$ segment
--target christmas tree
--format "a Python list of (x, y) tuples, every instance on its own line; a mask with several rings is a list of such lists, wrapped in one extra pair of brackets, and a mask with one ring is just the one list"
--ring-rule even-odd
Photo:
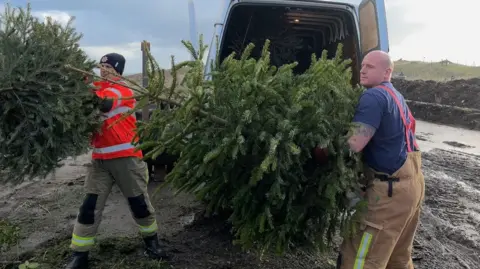
[[(167, 182), (178, 190), (194, 193), (200, 199), (206, 202), (209, 213), (229, 213), (237, 242), (245, 248), (259, 248), (263, 250), (276, 250), (279, 254), (295, 246), (312, 246), (318, 249), (325, 249), (331, 245), (334, 236), (339, 230), (348, 231), (353, 211), (345, 194), (350, 190), (356, 190), (361, 167), (359, 157), (348, 150), (346, 134), (350, 128), (356, 104), (363, 89), (351, 85), (350, 60), (343, 60), (341, 44), (334, 59), (328, 59), (326, 50), (319, 58), (312, 54), (310, 69), (300, 75), (294, 75), (293, 69), (297, 63), (286, 64), (278, 68), (271, 65), (268, 40), (264, 45), (261, 57), (257, 59), (249, 57), (254, 45), (250, 44), (241, 55), (232, 54), (223, 61), (212, 65), (212, 74), (204, 74), (203, 58), (206, 48), (200, 39), (200, 50), (195, 52), (190, 42), (183, 42), (195, 60), (174, 65), (171, 71), (174, 77), (179, 68), (188, 67), (188, 71), (182, 84), (177, 88), (174, 81), (171, 86), (165, 88), (163, 72), (150, 54), (149, 86), (139, 98), (141, 107), (147, 103), (146, 99), (174, 104), (174, 107), (154, 111), (149, 121), (140, 124), (138, 134), (144, 141), (139, 147), (151, 151), (147, 157), (154, 157), (165, 151), (180, 156), (173, 171), (167, 176)], [(321, 166), (312, 160), (311, 151), (317, 146), (328, 149), (329, 155), (328, 162)]]
[(72, 21), (64, 26), (50, 19), (44, 22), (33, 16), (28, 5), (26, 9), (7, 6), (0, 18), (0, 169), (0, 180), (18, 184), (25, 179), (36, 177), (44, 177), (55, 169), (64, 158), (84, 153), (88, 150), (90, 134), (98, 127), (98, 116), (97, 101), (89, 87), (83, 80), (83, 75), (64, 67), (70, 64), (85, 70), (93, 70), (94, 64), (80, 48), (78, 43), (82, 36), (72, 26)]

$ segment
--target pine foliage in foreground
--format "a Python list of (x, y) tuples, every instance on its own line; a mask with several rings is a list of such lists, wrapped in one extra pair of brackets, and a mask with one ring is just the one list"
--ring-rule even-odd
[[(191, 192), (208, 204), (208, 210), (212, 213), (229, 212), (237, 243), (246, 248), (259, 248), (263, 250), (276, 250), (279, 254), (294, 246), (307, 245), (322, 249), (329, 247), (335, 234), (340, 230), (348, 231), (348, 224), (352, 217), (345, 194), (347, 190), (356, 188), (357, 177), (360, 170), (360, 157), (347, 151), (345, 134), (349, 130), (355, 107), (362, 90), (351, 85), (350, 60), (343, 60), (341, 44), (334, 59), (328, 59), (326, 50), (319, 59), (313, 54), (310, 68), (303, 75), (294, 75), (292, 71), (296, 64), (288, 64), (275, 69), (270, 63), (269, 42), (267, 41), (258, 60), (250, 56), (255, 45), (250, 44), (239, 58), (233, 53), (221, 63), (217, 63), (212, 66), (211, 80), (204, 79), (203, 58), (206, 48), (201, 41), (200, 51), (195, 51), (190, 42), (183, 42), (194, 57), (194, 61), (174, 65), (172, 69), (173, 77), (178, 69), (188, 65), (189, 69), (181, 88), (183, 95), (178, 94), (174, 82), (170, 88), (164, 87), (163, 73), (150, 55), (149, 86), (140, 101), (139, 106), (146, 105), (146, 96), (157, 101), (177, 104), (177, 108), (155, 111), (148, 122), (140, 124), (139, 135), (144, 140), (140, 148), (149, 149), (149, 156), (155, 157), (165, 150), (181, 155), (174, 169), (167, 179), (177, 190)], [(326, 165), (318, 166), (312, 161), (311, 152), (316, 145), (328, 148), (331, 157)]]
[(83, 82), (83, 74), (66, 69), (65, 65), (73, 65), (85, 70), (93, 70), (94, 64), (80, 48), (78, 42), (82, 38), (69, 23), (65, 26), (51, 20), (40, 21), (32, 15), (30, 9), (12, 8), (7, 4), (5, 11), (0, 17), (0, 159), (1, 181), (17, 184), (28, 178), (44, 177), (58, 167), (61, 160), (67, 157), (79, 155), (88, 151), (90, 135), (98, 127), (98, 115), (97, 102), (88, 85)]

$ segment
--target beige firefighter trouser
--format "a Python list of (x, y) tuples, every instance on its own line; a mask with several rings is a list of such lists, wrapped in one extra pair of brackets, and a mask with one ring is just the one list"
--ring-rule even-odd
[(154, 208), (151, 204), (147, 191), (148, 179), (148, 171), (145, 162), (138, 158), (134, 157), (128, 157), (108, 160), (93, 160), (85, 181), (85, 188), (86, 193), (84, 201), (79, 210), (73, 232), (71, 244), (71, 248), (76, 251), (87, 251), (91, 249), (94, 244), (96, 235), (102, 216), (106, 201), (112, 189), (114, 183), (116, 183), (125, 197), (127, 198), (133, 218), (139, 227), (140, 233), (145, 237), (153, 235), (157, 232), (157, 225)]
[[(419, 221), (421, 206), (424, 198), (425, 186), (424, 178), (421, 168), (421, 152), (410, 152), (404, 165), (389, 178), (396, 178), (398, 181), (385, 181), (386, 176), (381, 180), (377, 178), (379, 174), (369, 169), (364, 172), (369, 184), (366, 190), (365, 197), (368, 201), (368, 209), (358, 233), (351, 238), (345, 238), (339, 255), (337, 269), (414, 269), (411, 255), (414, 237)], [(389, 183), (391, 187), (389, 197)]]

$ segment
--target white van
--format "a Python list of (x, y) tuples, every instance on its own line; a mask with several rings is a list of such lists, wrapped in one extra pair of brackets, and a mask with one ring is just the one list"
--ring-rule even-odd
[[(266, 39), (270, 40), (271, 55), (272, 63), (277, 66), (296, 61), (300, 63), (295, 71), (300, 73), (309, 67), (312, 52), (319, 57), (324, 49), (328, 50), (330, 56), (334, 56), (338, 43), (344, 43), (344, 56), (353, 60), (352, 65), (352, 84), (359, 84), (359, 72), (361, 61), (364, 55), (370, 51), (379, 49), (388, 52), (389, 48), (384, 0), (334, 0), (330, 1), (312, 0), (223, 0), (225, 5), (220, 18), (220, 22), (215, 24), (215, 33), (210, 44), (205, 73), (207, 77), (210, 70), (211, 62), (215, 60), (217, 49), (219, 49), (220, 62), (234, 51), (241, 53), (246, 45), (253, 42), (256, 46), (252, 56), (258, 56)], [(151, 166), (158, 163), (162, 166), (166, 164), (173, 165), (174, 157), (161, 155), (149, 163), (149, 172), (152, 173)], [(189, 4), (192, 41), (196, 40), (193, 0)], [(137, 117), (141, 118), (139, 111)], [(217, 46), (217, 36), (219, 41)]]
[[(266, 38), (270, 40), (272, 65), (280, 65), (297, 61), (299, 65), (295, 71), (300, 73), (309, 67), (311, 54), (315, 53), (319, 57), (324, 49), (328, 50), (330, 57), (334, 56), (338, 44), (343, 43), (345, 57), (352, 59), (353, 83), (358, 83), (359, 70), (362, 58), (370, 51), (379, 49), (388, 52), (389, 44), (384, 0), (340, 0), (336, 1), (308, 0), (225, 0), (225, 5), (219, 23), (214, 24), (215, 32), (211, 42), (205, 72), (208, 76), (211, 62), (215, 60), (217, 49), (219, 50), (220, 62), (234, 51), (241, 53), (245, 46), (252, 42), (257, 46), (252, 56), (259, 55)], [(219, 47), (217, 48), (217, 38)]]

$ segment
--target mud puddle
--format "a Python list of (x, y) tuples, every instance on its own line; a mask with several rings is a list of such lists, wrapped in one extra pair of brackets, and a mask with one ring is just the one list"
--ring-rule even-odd
[(416, 128), (417, 138), (423, 152), (438, 148), (439, 149), (454, 150), (462, 152), (480, 155), (480, 140), (478, 139), (480, 136), (480, 131), (475, 131), (467, 129), (451, 127), (450, 126), (440, 125), (428, 122), (417, 120), (417, 124)]

